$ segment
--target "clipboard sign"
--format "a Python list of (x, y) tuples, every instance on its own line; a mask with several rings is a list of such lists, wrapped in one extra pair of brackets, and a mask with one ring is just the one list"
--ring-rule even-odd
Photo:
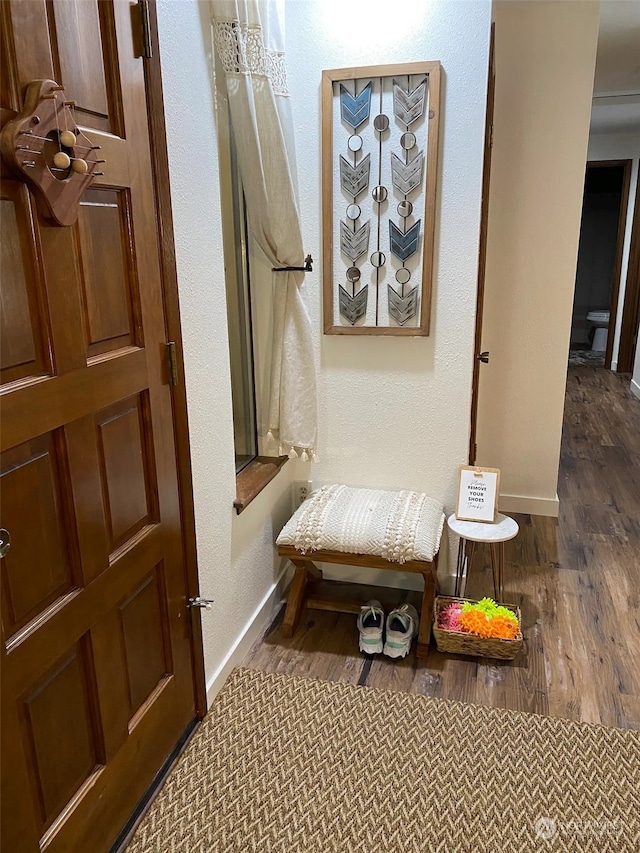
[(455, 509), (455, 516), (458, 520), (494, 523), (497, 517), (497, 509), (500, 481), (500, 470), (493, 468), (485, 468), (469, 466), (459, 466), (458, 488)]

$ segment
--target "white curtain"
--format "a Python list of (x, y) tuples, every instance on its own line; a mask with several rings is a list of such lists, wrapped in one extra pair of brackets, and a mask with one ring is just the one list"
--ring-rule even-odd
[[(223, 69), (250, 230), (273, 267), (303, 266), (305, 254), (301, 236), (292, 118), (286, 80), (284, 53), (284, 0), (210, 0), (215, 50)], [(310, 321), (301, 290), (303, 272), (274, 272), (274, 329), (269, 414), (269, 435), (280, 444), (280, 453), (314, 459), (316, 439), (316, 381)]]

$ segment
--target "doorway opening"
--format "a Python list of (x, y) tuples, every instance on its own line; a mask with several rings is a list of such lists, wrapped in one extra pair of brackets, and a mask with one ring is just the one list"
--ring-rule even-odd
[(615, 331), (632, 161), (627, 160), (587, 162), (572, 318), (569, 364), (574, 366), (585, 365), (610, 369)]

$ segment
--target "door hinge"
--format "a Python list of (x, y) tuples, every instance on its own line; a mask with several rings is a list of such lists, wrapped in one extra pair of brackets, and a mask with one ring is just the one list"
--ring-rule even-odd
[(137, 4), (139, 20), (140, 38), (140, 51), (139, 55), (144, 58), (152, 58), (153, 54), (152, 48), (149, 9), (148, 0), (138, 0)]
[(489, 147), (491, 148), (493, 147), (494, 135), (494, 127), (493, 123), (490, 127), (489, 132)]
[(165, 345), (167, 356), (169, 384), (173, 386), (177, 386), (179, 380), (176, 348), (175, 342), (167, 342)]

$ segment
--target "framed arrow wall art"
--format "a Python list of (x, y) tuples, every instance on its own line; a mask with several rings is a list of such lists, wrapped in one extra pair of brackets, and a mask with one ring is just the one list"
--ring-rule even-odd
[(429, 62), (328, 70), (323, 72), (322, 85), (323, 237), (323, 266), (324, 332), (330, 334), (427, 336), (429, 332), (432, 283), (439, 134), (440, 62)]

